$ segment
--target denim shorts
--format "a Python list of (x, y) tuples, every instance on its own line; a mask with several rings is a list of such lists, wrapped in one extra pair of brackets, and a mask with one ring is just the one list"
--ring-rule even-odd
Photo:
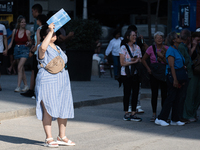
[(27, 47), (24, 45), (16, 45), (14, 48), (14, 52), (13, 56), (14, 54), (14, 59), (27, 58), (29, 57), (29, 47)]

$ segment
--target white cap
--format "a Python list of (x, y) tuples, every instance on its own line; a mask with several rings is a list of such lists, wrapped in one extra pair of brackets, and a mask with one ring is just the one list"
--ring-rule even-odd
[(196, 32), (200, 32), (200, 28), (198, 28), (197, 27)]

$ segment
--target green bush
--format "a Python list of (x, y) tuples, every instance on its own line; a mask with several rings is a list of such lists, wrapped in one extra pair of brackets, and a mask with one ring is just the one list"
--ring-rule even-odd
[(98, 21), (94, 20), (82, 19), (75, 19), (70, 21), (65, 25), (65, 29), (67, 34), (71, 31), (75, 32), (74, 33), (74, 38), (71, 40), (67, 42), (67, 49), (79, 49), (88, 50), (95, 49), (96, 45), (96, 40), (100, 39), (100, 37), (102, 33), (101, 26)]

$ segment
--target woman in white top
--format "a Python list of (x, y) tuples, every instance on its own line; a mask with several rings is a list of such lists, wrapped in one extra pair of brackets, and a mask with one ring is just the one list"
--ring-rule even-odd
[(113, 34), (113, 36), (114, 38), (110, 41), (108, 46), (105, 52), (105, 56), (108, 56), (112, 50), (112, 55), (113, 61), (114, 71), (115, 79), (117, 79), (119, 77), (120, 73), (120, 69), (121, 65), (120, 67), (119, 54), (121, 41), (124, 39), (121, 37), (120, 36), (120, 30), (115, 30)]
[[(140, 47), (138, 45), (134, 44), (136, 40), (136, 33), (133, 31), (129, 30), (125, 33), (124, 37), (124, 41), (123, 39), (121, 46), (122, 45), (119, 53), (120, 55), (121, 71), (121, 76), (124, 90), (123, 88), (124, 95), (123, 98), (123, 102), (125, 114), (123, 119), (127, 121), (142, 121), (142, 119), (136, 116), (136, 108), (138, 99), (139, 89), (139, 78), (138, 71), (136, 67), (136, 64), (141, 61), (142, 56)], [(131, 102), (132, 108), (131, 114), (130, 115), (128, 111), (130, 96), (132, 92)], [(134, 68), (135, 66), (135, 70)]]

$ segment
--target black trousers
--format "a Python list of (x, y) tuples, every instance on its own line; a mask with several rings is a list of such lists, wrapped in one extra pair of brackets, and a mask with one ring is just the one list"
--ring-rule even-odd
[(158, 92), (160, 86), (161, 92), (161, 106), (163, 107), (164, 102), (167, 97), (167, 83), (163, 81), (157, 79), (152, 75), (150, 75), (150, 82), (152, 95), (151, 98), (151, 102), (153, 113), (156, 113), (157, 111), (157, 106)]
[(131, 94), (132, 91), (131, 103), (132, 107), (132, 111), (136, 111), (137, 101), (138, 101), (139, 85), (139, 78), (137, 74), (132, 77), (122, 76), (123, 88), (124, 88), (123, 90), (124, 94), (123, 99), (124, 111), (128, 111), (129, 103), (129, 101)]
[(171, 120), (174, 121), (180, 121), (180, 114), (179, 116), (181, 105), (180, 107), (180, 103), (181, 95), (184, 89), (184, 85), (180, 88), (175, 88), (173, 85), (173, 83), (169, 83), (171, 82), (167, 79), (168, 91), (168, 95), (165, 101), (161, 111), (158, 117), (158, 119), (165, 120), (166, 122), (168, 118), (171, 110), (172, 110), (171, 116)]
[(37, 68), (38, 62), (36, 58), (38, 56), (34, 55), (32, 56), (33, 58), (32, 70), (34, 70), (34, 76), (35, 80), (38, 72), (38, 66)]

